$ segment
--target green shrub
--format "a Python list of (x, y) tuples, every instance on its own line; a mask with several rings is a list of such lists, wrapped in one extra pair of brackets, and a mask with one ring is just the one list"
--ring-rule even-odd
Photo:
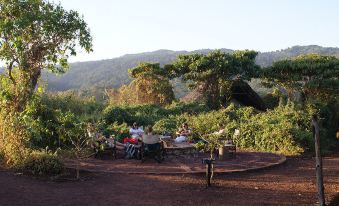
[(126, 123), (120, 124), (117, 123), (119, 122), (116, 122), (108, 126), (106, 133), (107, 135), (111, 135), (115, 136), (115, 137), (118, 141), (122, 141), (122, 139), (129, 136), (129, 127)]
[(219, 131), (220, 127), (220, 125), (224, 125), (225, 127), (229, 126), (230, 122), (231, 122), (230, 118), (226, 115), (225, 116), (224, 110), (221, 110), (217, 111), (212, 111), (207, 113), (203, 113), (195, 116), (190, 116), (188, 119), (188, 123), (189, 125), (192, 129), (194, 139), (196, 139), (200, 136), (218, 131)]
[(104, 111), (103, 119), (106, 124), (110, 125), (116, 122), (119, 124), (126, 123), (131, 126), (135, 121), (140, 125), (153, 125), (157, 123), (157, 122), (170, 116), (178, 116), (184, 114), (197, 114), (208, 111), (207, 107), (201, 104), (191, 103), (187, 104), (183, 103), (173, 103), (165, 108), (158, 105), (135, 105), (115, 106), (111, 106), (107, 107)]
[(206, 105), (198, 103), (188, 103), (178, 102), (174, 102), (170, 105), (166, 106), (166, 108), (171, 115), (180, 115), (184, 113), (192, 114), (196, 115), (201, 113), (210, 111), (210, 110)]
[(21, 166), (21, 169), (26, 173), (31, 174), (37, 176), (51, 176), (61, 174), (64, 169), (64, 165), (59, 159), (56, 155), (43, 151), (44, 152), (36, 151), (30, 154), (23, 162)]
[(283, 107), (278, 107), (272, 110), (254, 115), (246, 121), (241, 121), (240, 135), (235, 137), (234, 141), (235, 141), (238, 147), (252, 149), (258, 151), (272, 152), (281, 153), (287, 155), (293, 155), (302, 153), (305, 149), (309, 149), (312, 145), (312, 136), (310, 130), (310, 126), (304, 124), (309, 121), (309, 114), (306, 112), (296, 110), (291, 106), (285, 106)]
[(272, 109), (278, 106), (279, 104), (279, 96), (269, 93), (270, 94), (265, 94), (267, 95), (263, 96), (262, 100), (263, 100), (265, 104), (268, 109)]
[(25, 115), (30, 121), (26, 123), (31, 137), (30, 142), (30, 146), (34, 148), (44, 148), (48, 146), (51, 149), (56, 149), (60, 147), (66, 147), (70, 146), (70, 142), (68, 138), (66, 138), (63, 132), (60, 133), (61, 128), (68, 133), (68, 129), (74, 128), (74, 125), (83, 122), (89, 122), (87, 121), (96, 122), (101, 118), (101, 112), (103, 108), (103, 104), (101, 104), (92, 99), (84, 99), (72, 94), (69, 94), (51, 94), (40, 96), (33, 107), (29, 106), (26, 110)]
[[(309, 126), (310, 112), (295, 109), (293, 105), (275, 108), (266, 112), (258, 112), (250, 107), (238, 107), (232, 104), (228, 107), (220, 110), (201, 113), (197, 115), (192, 115), (184, 114), (169, 118), (163, 119), (157, 122), (154, 127), (157, 132), (170, 131), (175, 131), (181, 123), (188, 122), (189, 126), (192, 130), (193, 134), (193, 139), (198, 140), (203, 136), (219, 131), (221, 124), (225, 127), (225, 134), (223, 135), (225, 139), (233, 139), (237, 146), (240, 148), (259, 151), (279, 153), (289, 155), (294, 155), (313, 148), (313, 141)], [(240, 135), (234, 136), (235, 129), (239, 129)]]
[(114, 107), (109, 107), (104, 110), (103, 118), (106, 124), (109, 125), (115, 123), (113, 122), (117, 122), (119, 124), (125, 123), (130, 124), (134, 124), (132, 123), (136, 120), (133, 120), (131, 114), (128, 113), (124, 108), (116, 106), (112, 106)]
[(177, 122), (176, 118), (172, 116), (173, 117), (169, 118), (162, 119), (156, 122), (153, 127), (154, 132), (159, 133), (157, 134), (162, 134), (164, 132), (168, 132), (175, 133), (175, 132), (177, 129)]
[(97, 114), (101, 112), (104, 108), (104, 104), (101, 103), (97, 101), (93, 98), (87, 98), (81, 97), (71, 92), (63, 92), (65, 93), (60, 92), (59, 93), (55, 93), (44, 95), (42, 96), (41, 101), (42, 105), (46, 105), (51, 109), (58, 109), (64, 112), (70, 111), (70, 112), (74, 113), (79, 116)]

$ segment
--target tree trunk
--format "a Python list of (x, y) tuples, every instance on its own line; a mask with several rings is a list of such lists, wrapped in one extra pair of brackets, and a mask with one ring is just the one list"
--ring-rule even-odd
[(212, 109), (218, 109), (220, 106), (220, 90), (218, 80), (214, 78), (213, 78), (206, 81), (205, 86), (206, 86), (205, 93), (206, 102), (209, 108), (210, 107)]
[(323, 179), (322, 166), (322, 162), (320, 146), (320, 140), (319, 127), (316, 116), (315, 115), (312, 119), (312, 127), (313, 133), (315, 140), (315, 144), (316, 162), (316, 172), (317, 186), (319, 202), (320, 206), (325, 206), (325, 199), (324, 190)]

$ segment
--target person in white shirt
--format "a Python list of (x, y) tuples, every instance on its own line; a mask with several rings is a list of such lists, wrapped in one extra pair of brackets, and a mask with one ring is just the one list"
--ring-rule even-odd
[(188, 135), (192, 134), (191, 133), (191, 130), (189, 128), (187, 123), (183, 123), (181, 128), (176, 132), (177, 136), (175, 140), (173, 140), (177, 143), (186, 142), (187, 140)]
[(137, 139), (141, 138), (144, 132), (141, 128), (140, 129), (135, 121), (129, 131), (130, 135), (133, 139)]

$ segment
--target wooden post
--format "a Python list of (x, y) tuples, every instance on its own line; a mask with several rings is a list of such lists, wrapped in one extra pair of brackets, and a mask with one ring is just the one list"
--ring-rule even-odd
[(207, 185), (208, 187), (211, 186), (211, 175), (212, 177), (211, 172), (212, 174), (211, 168), (211, 164), (213, 163), (209, 162), (207, 164), (207, 172), (206, 170), (207, 174)]
[(315, 139), (315, 143), (316, 163), (316, 172), (317, 186), (319, 202), (320, 206), (325, 206), (325, 202), (324, 187), (323, 183), (322, 164), (322, 160), (320, 146), (320, 142), (319, 127), (317, 119), (317, 116), (314, 115), (311, 122), (312, 126), (313, 135)]
[(214, 159), (210, 158), (209, 159), (205, 158), (203, 160), (202, 158), (202, 163), (205, 164), (206, 164), (206, 176), (207, 186), (210, 187), (211, 185), (211, 181), (213, 174), (213, 165)]
[(218, 159), (221, 160), (225, 160), (226, 158), (225, 159), (226, 153), (226, 148), (223, 146), (219, 146), (218, 151)]

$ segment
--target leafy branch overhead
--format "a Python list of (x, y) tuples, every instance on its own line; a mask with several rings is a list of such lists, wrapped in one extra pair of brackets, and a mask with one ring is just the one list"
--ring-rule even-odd
[(310, 98), (316, 98), (317, 95), (321, 99), (326, 99), (330, 98), (338, 101), (339, 87), (339, 59), (332, 56), (324, 56), (316, 54), (311, 54), (309, 55), (303, 55), (299, 56), (294, 59), (278, 61), (273, 64), (273, 66), (263, 69), (263, 75), (267, 82), (271, 84), (278, 84), (290, 92), (300, 92)]

